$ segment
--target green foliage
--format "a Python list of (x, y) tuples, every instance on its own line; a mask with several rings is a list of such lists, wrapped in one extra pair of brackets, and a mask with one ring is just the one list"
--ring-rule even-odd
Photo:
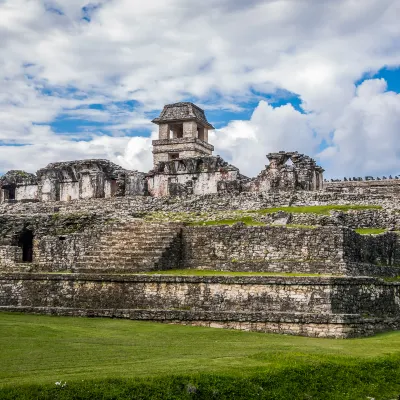
[(120, 320), (41, 316), (0, 313), (0, 398), (4, 400), (49, 399), (256, 399), (364, 399), (371, 397), (377, 399), (396, 399), (400, 393), (400, 332), (393, 332), (369, 338), (342, 340), (310, 338), (206, 328)]
[(358, 228), (354, 231), (362, 235), (377, 234), (385, 233), (386, 231), (386, 229), (374, 228)]
[(274, 213), (279, 211), (283, 211), (289, 213), (305, 213), (324, 214), (328, 215), (330, 211), (339, 211), (346, 212), (352, 210), (382, 209), (382, 206), (372, 205), (325, 205), (321, 206), (302, 206), (280, 207), (270, 208), (258, 210), (253, 210), (248, 212), (262, 214), (262, 215), (267, 214)]
[[(193, 276), (281, 276), (308, 277), (333, 276), (328, 274), (305, 274), (301, 273), (269, 272), (251, 272), (229, 271), (206, 270), (188, 269), (177, 269), (173, 270), (164, 270), (147, 272), (142, 274), (149, 275), (160, 274), (160, 275)], [(293, 260), (271, 260), (271, 262), (276, 261), (282, 262), (286, 261), (289, 262), (293, 262)], [(231, 262), (238, 262), (238, 259), (232, 259)]]
[(265, 223), (260, 222), (256, 221), (251, 217), (238, 217), (240, 218), (232, 219), (227, 219), (211, 221), (207, 221), (193, 222), (188, 224), (191, 226), (206, 226), (225, 225), (232, 225), (238, 222), (242, 222), (248, 226), (265, 226)]

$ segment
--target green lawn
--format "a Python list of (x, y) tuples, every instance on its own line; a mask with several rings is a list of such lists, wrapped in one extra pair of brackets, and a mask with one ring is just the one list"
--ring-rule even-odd
[[(104, 399), (137, 398), (173, 399), (177, 398), (226, 399), (232, 398), (295, 399), (364, 399), (368, 396), (378, 399), (395, 399), (400, 393), (400, 332), (387, 333), (368, 338), (342, 340), (309, 338), (237, 331), (122, 320), (40, 316), (0, 313), (0, 399), (40, 398), (53, 399)], [(55, 385), (59, 381), (68, 382), (65, 388)]]

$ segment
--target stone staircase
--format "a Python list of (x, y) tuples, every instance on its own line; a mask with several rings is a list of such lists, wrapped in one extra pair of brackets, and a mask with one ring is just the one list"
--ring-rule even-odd
[(121, 273), (131, 273), (155, 270), (179, 268), (181, 256), (181, 225), (172, 223), (148, 223), (139, 221), (114, 224), (107, 226), (97, 241), (80, 260), (73, 272), (78, 272)]

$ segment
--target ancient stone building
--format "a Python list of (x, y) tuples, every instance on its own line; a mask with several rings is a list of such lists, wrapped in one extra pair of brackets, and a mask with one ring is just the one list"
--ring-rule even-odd
[[(153, 157), (154, 169), (147, 174), (149, 194), (157, 197), (162, 196), (195, 194), (199, 195), (216, 193), (250, 191), (267, 192), (273, 190), (317, 190), (322, 189), (323, 181), (323, 169), (316, 165), (315, 161), (309, 157), (295, 152), (287, 152), (271, 153), (267, 155), (270, 163), (256, 179), (250, 179), (240, 174), (239, 169), (229, 164), (220, 158), (212, 156), (213, 146), (208, 143), (208, 129), (214, 129), (207, 120), (203, 110), (191, 103), (178, 103), (165, 106), (159, 117), (153, 120), (159, 127), (159, 139), (153, 141)], [(287, 161), (291, 161), (292, 165), (288, 165)]]
[(159, 139), (153, 141), (153, 160), (155, 166), (160, 162), (165, 162), (170, 160), (202, 156), (211, 155), (214, 147), (208, 143), (208, 131), (214, 128), (207, 120), (203, 110), (192, 103), (186, 102), (170, 104), (164, 107), (159, 117), (155, 118), (152, 122), (159, 126)]
[(294, 191), (299, 190), (313, 191), (322, 189), (323, 181), (323, 170), (310, 157), (294, 152), (271, 153), (267, 155), (270, 163), (256, 178), (251, 179), (242, 175), (237, 167), (229, 164), (220, 157), (212, 155), (214, 148), (208, 141), (208, 131), (215, 128), (207, 121), (204, 111), (192, 103), (183, 102), (166, 105), (159, 116), (152, 121), (159, 126), (159, 138), (153, 141), (153, 169), (146, 174), (141, 172), (127, 170), (107, 160), (83, 160), (53, 163), (39, 170), (36, 175), (20, 171), (10, 171), (0, 179), (0, 202), (24, 200), (29, 201), (66, 201), (90, 198), (105, 198), (117, 196), (126, 196), (147, 195), (155, 197), (214, 194), (218, 193), (265, 192), (280, 190)]
[(110, 161), (97, 159), (98, 160), (86, 160), (52, 163), (38, 171), (36, 175), (27, 173), (23, 171), (10, 171), (0, 178), (1, 196), (1, 203), (8, 200), (45, 201), (66, 201), (91, 198), (104, 198), (118, 196), (147, 194), (147, 184), (144, 173), (126, 170)]
[(255, 179), (250, 182), (249, 187), (253, 191), (267, 192), (273, 190), (319, 190), (323, 188), (323, 169), (316, 164), (315, 160), (306, 155), (295, 152), (287, 152), (281, 151), (277, 153), (269, 153), (267, 157), (270, 163)]

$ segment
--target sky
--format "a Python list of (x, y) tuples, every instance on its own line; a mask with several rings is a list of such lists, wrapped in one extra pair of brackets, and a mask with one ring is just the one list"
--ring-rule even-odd
[(215, 152), (248, 176), (256, 176), (268, 162), (265, 154), (282, 150), (297, 151), (314, 157), (325, 170), (325, 177), (400, 175), (400, 0), (215, 0), (92, 0), (0, 0), (0, 174), (14, 168), (34, 172), (51, 162), (93, 158), (106, 158), (129, 169), (148, 171), (152, 166), (151, 141), (157, 134), (157, 127), (150, 122), (166, 104), (182, 101), (191, 101), (203, 108), (209, 120), (216, 128), (209, 136)]

